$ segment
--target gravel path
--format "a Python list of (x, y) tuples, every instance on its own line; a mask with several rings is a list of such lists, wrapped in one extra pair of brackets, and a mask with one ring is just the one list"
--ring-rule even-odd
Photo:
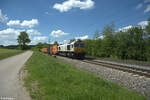
[(113, 69), (104, 67), (97, 65), (95, 65), (87, 63), (77, 60), (73, 59), (69, 59), (64, 57), (57, 56), (57, 58), (74, 65), (78, 68), (83, 69), (92, 73), (95, 74), (99, 75), (101, 77), (111, 81), (115, 83), (118, 83), (129, 89), (135, 90), (136, 91), (149, 98), (150, 98), (150, 78), (146, 78), (142, 76), (135, 75), (130, 73), (125, 72)]
[(27, 52), (11, 57), (0, 61), (0, 100), (30, 100), (30, 99), (25, 93), (23, 90), (23, 88), (20, 83), (19, 78), (19, 72), (22, 67), (32, 54), (32, 51), (27, 51)]

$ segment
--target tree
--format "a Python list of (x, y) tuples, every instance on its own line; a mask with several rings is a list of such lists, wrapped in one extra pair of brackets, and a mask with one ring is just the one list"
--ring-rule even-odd
[(71, 39), (69, 43), (70, 43), (76, 40), (74, 37), (73, 39)]
[(36, 46), (36, 47), (38, 50), (39, 52), (43, 47), (43, 45), (40, 41)]
[(103, 32), (102, 32), (104, 37), (112, 37), (112, 36), (115, 32), (115, 25), (112, 23), (113, 24), (107, 25), (104, 27)]
[(94, 34), (93, 39), (98, 39), (100, 37), (99, 32), (97, 29), (96, 32)]
[(140, 27), (133, 27), (131, 28), (125, 32), (121, 31), (116, 33), (115, 35), (116, 45), (115, 52), (116, 50), (115, 54), (117, 57), (118, 58), (123, 59), (127, 59), (142, 60), (146, 60), (145, 53), (145, 44), (146, 44), (144, 40), (144, 36), (145, 37), (143, 29)]
[(127, 59), (127, 54), (129, 43), (129, 42), (128, 38), (129, 40), (127, 32), (125, 32), (119, 31), (118, 33), (117, 31), (115, 38), (117, 42), (116, 41), (115, 55), (118, 57), (116, 58), (123, 59)]
[(150, 19), (148, 20), (148, 24), (145, 29), (145, 30), (148, 35), (150, 35)]
[(116, 45), (115, 32), (114, 24), (109, 24), (111, 25), (106, 25), (104, 28), (102, 33), (103, 33), (104, 38), (102, 42), (102, 50), (101, 53), (102, 51), (101, 55), (105, 57), (110, 57), (114, 56), (115, 52)]
[(86, 50), (86, 54), (90, 56), (94, 56), (101, 57), (110, 58), (125, 59), (123, 60), (129, 59), (143, 61), (150, 61), (150, 19), (147, 26), (143, 28), (144, 27), (136, 26), (132, 27), (126, 31), (115, 31), (114, 24), (112, 24), (105, 26), (102, 32), (104, 37), (103, 39), (96, 39), (98, 35), (97, 36), (98, 32), (95, 33), (94, 39), (90, 39), (84, 40)]
[(55, 40), (54, 45), (58, 45), (58, 42), (56, 41)]
[(144, 55), (145, 57), (145, 43), (144, 38), (145, 36), (142, 28), (140, 27), (133, 27), (129, 29), (128, 32), (130, 41), (130, 45), (127, 47), (129, 48), (128, 53), (129, 54), (131, 58), (129, 59), (141, 60), (145, 60)]
[(31, 42), (31, 40), (29, 38), (28, 34), (24, 31), (22, 32), (20, 32), (20, 34), (17, 39), (18, 42), (20, 47), (21, 47), (22, 50), (27, 49), (27, 44)]
[(150, 18), (148, 21), (148, 24), (145, 29), (147, 35), (146, 42), (146, 52), (147, 60), (150, 61)]

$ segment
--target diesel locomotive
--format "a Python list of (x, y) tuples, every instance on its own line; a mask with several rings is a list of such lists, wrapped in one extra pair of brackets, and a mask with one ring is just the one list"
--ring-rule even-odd
[(84, 43), (80, 40), (76, 40), (72, 42), (67, 44), (60, 45), (56, 45), (52, 46), (49, 48), (44, 48), (43, 47), (42, 52), (51, 54), (52, 55), (59, 55), (68, 57), (79, 58), (83, 59), (85, 56), (85, 47)]

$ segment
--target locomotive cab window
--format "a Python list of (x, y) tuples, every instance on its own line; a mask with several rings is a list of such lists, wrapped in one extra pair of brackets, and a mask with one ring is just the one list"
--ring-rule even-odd
[(76, 42), (74, 45), (75, 48), (78, 48), (79, 46), (78, 42), (77, 44)]
[(67, 45), (67, 50), (70, 50), (70, 45)]
[(76, 48), (84, 48), (84, 43), (80, 42), (81, 43), (75, 43), (74, 46)]

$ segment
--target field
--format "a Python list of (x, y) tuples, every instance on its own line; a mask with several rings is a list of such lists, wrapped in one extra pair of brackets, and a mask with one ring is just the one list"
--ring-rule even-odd
[(85, 71), (77, 69), (75, 67), (63, 62), (48, 55), (39, 52), (35, 52), (32, 56), (28, 61), (25, 66), (25, 70), (29, 71), (28, 72), (28, 73), (24, 80), (25, 80), (25, 86), (30, 93), (31, 96), (33, 100), (147, 100), (146, 98), (135, 92), (126, 89), (121, 86), (105, 80), (89, 73)]
[(20, 50), (10, 49), (0, 49), (0, 60), (8, 57), (13, 56), (17, 54), (24, 52)]

